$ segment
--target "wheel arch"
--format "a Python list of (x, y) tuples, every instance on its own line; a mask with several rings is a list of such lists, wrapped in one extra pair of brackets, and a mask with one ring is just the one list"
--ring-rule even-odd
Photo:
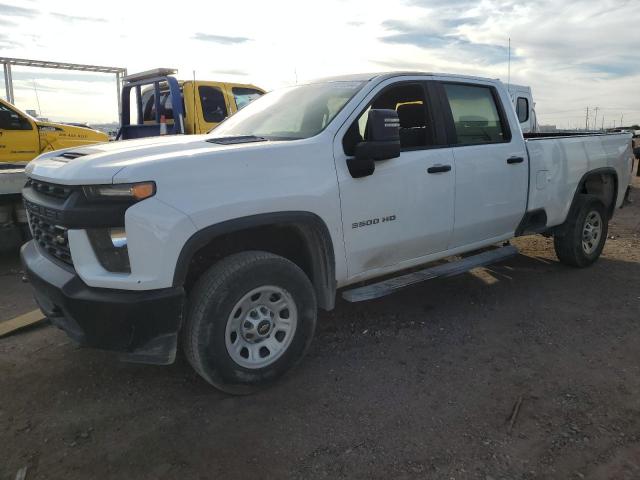
[(173, 278), (173, 285), (187, 288), (202, 272), (202, 268), (207, 268), (224, 256), (244, 250), (263, 250), (280, 255), (293, 261), (308, 275), (315, 289), (318, 305), (325, 310), (332, 310), (335, 304), (336, 284), (334, 248), (327, 225), (317, 214), (304, 211), (281, 211), (254, 215), (232, 219), (203, 228), (192, 235), (184, 245), (178, 257)]
[[(605, 206), (609, 219), (613, 216), (617, 202), (619, 181), (617, 171), (612, 167), (602, 167), (590, 171), (584, 174), (579, 182), (573, 197), (570, 212), (572, 211), (577, 199), (580, 194), (588, 194), (593, 195), (599, 198)], [(609, 185), (605, 179), (610, 176), (613, 181), (613, 185)]]
[[(613, 215), (617, 201), (618, 189), (618, 176), (616, 170), (611, 167), (603, 167), (586, 172), (579, 181), (575, 191), (565, 219), (563, 223), (550, 229), (547, 233), (554, 235), (560, 236), (564, 235), (568, 224), (573, 216), (576, 215), (576, 207), (580, 195), (587, 194), (596, 196), (604, 205), (609, 220)], [(609, 188), (598, 188), (608, 184), (604, 179), (610, 177), (613, 181)]]

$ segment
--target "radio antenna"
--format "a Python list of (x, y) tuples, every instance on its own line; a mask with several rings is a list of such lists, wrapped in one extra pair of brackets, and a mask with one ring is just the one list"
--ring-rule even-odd
[(38, 109), (38, 116), (41, 117), (42, 115), (41, 110), (38, 93), (35, 80), (33, 78), (32, 80), (33, 86), (36, 98)]
[(510, 71), (511, 51), (511, 40), (509, 36), (508, 41), (508, 78), (507, 85), (508, 89), (510, 85)]
[[(197, 119), (197, 110), (196, 112), (197, 104), (197, 97), (196, 78), (196, 74), (195, 70), (192, 71), (193, 79), (193, 123), (194, 125), (193, 130), (193, 134), (198, 134), (199, 132), (198, 133), (196, 125)], [(199, 125), (199, 120), (198, 123)]]

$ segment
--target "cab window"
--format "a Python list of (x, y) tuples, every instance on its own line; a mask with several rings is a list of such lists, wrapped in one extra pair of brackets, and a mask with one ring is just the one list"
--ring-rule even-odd
[(455, 145), (466, 145), (496, 143), (504, 142), (509, 140), (508, 130), (500, 115), (493, 91), (490, 87), (460, 84), (443, 84), (453, 118), (456, 140)]
[(523, 97), (518, 97), (516, 104), (516, 111), (518, 118), (519, 122), (522, 123), (526, 122), (529, 118), (529, 103), (527, 98)]
[(208, 86), (200, 86), (198, 90), (202, 107), (204, 120), (209, 123), (216, 123), (220, 122), (226, 118), (228, 114), (223, 93), (219, 88)]
[(232, 91), (237, 108), (239, 110), (241, 109), (252, 101), (261, 96), (263, 93), (255, 89), (243, 87), (233, 87)]
[(31, 124), (28, 119), (2, 104), (0, 104), (0, 129), (7, 130), (32, 130), (33, 128)]
[(346, 155), (350, 156), (354, 154), (356, 144), (367, 139), (367, 122), (370, 109), (392, 109), (397, 111), (400, 122), (400, 136), (401, 150), (406, 151), (427, 148), (435, 145), (435, 138), (433, 126), (429, 116), (429, 109), (422, 84), (402, 84), (388, 88), (378, 95), (351, 126), (343, 140), (343, 147)]
[[(149, 90), (143, 94), (143, 120), (156, 122), (156, 115), (155, 94), (153, 90)], [(173, 119), (173, 112), (172, 101), (170, 93), (168, 92), (161, 92), (160, 97), (160, 101), (161, 111), (160, 115), (164, 115), (166, 120)]]

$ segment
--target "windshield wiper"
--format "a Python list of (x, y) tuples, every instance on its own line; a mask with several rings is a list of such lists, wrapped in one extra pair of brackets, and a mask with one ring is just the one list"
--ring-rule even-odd
[(227, 145), (234, 144), (268, 141), (268, 139), (264, 137), (252, 135), (241, 135), (239, 136), (232, 136), (212, 138), (206, 140), (207, 142)]

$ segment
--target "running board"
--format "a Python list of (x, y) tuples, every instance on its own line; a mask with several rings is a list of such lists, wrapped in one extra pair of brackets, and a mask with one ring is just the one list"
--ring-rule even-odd
[(349, 302), (357, 302), (379, 298), (395, 292), (401, 289), (421, 282), (439, 277), (448, 277), (463, 273), (476, 268), (498, 262), (518, 254), (518, 250), (515, 246), (510, 245), (491, 250), (456, 261), (443, 264), (389, 279), (342, 292), (342, 297)]

